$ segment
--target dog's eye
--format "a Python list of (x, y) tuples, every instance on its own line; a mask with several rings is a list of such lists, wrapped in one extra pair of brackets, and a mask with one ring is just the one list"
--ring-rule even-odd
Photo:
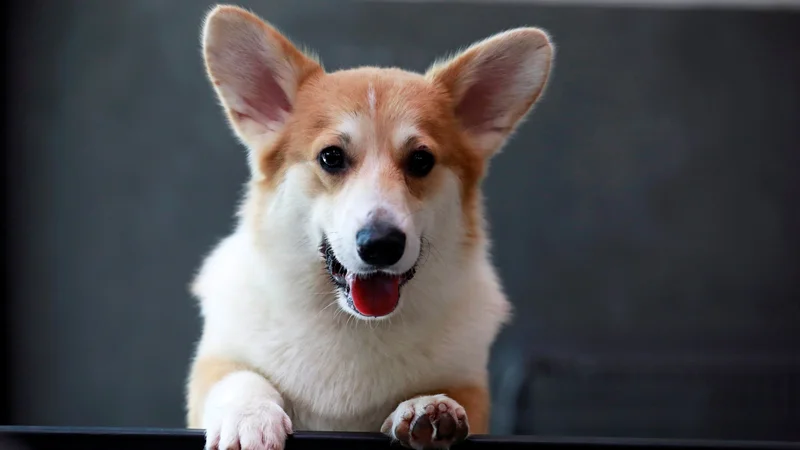
[(318, 156), (318, 160), (321, 167), (328, 172), (337, 172), (345, 168), (346, 160), (344, 152), (340, 147), (331, 146), (323, 149)]
[(407, 162), (407, 170), (409, 174), (415, 177), (424, 177), (430, 173), (435, 163), (434, 155), (425, 147), (421, 147), (411, 153)]

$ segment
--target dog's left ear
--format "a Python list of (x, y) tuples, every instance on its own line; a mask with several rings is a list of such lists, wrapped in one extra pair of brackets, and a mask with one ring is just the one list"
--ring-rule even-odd
[(553, 46), (546, 32), (535, 28), (517, 28), (493, 36), (475, 44), (448, 61), (438, 63), (428, 70), (426, 77), (445, 88), (451, 95), (454, 111), (471, 145), (484, 158), (488, 158), (498, 152), (516, 127), (527, 114), (543, 91), (550, 73), (553, 54)]

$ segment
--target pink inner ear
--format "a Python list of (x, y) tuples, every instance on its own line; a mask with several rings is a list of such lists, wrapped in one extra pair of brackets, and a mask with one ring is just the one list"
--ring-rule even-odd
[(504, 114), (504, 108), (509, 108), (515, 99), (509, 98), (511, 88), (517, 73), (518, 63), (506, 55), (497, 55), (480, 62), (472, 75), (473, 83), (464, 93), (455, 111), (464, 127), (478, 132), (501, 132), (506, 130), (507, 126), (498, 126), (493, 122)]
[[(277, 81), (273, 72), (265, 68), (257, 74), (250, 87), (249, 93), (245, 94), (243, 99), (245, 103), (259, 113), (266, 121), (275, 122), (283, 120), (283, 114), (292, 112), (292, 106), (286, 93)], [(250, 117), (251, 119), (261, 121), (256, 117)], [(248, 116), (242, 112), (238, 112), (243, 116)]]

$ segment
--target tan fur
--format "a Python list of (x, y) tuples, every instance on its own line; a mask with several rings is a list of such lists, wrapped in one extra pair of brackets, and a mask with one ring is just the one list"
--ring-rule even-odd
[[(368, 87), (372, 86), (378, 94), (378, 109), (374, 117), (379, 134), (387, 136), (392, 123), (406, 117), (418, 124), (422, 135), (400, 148), (395, 148), (387, 139), (375, 143), (374, 151), (386, 152), (391, 163), (385, 166), (383, 184), (404, 184), (414, 201), (423, 201), (434, 192), (441, 182), (441, 170), (436, 170), (422, 180), (402, 176), (402, 166), (405, 156), (416, 147), (424, 145), (436, 156), (438, 164), (453, 170), (462, 182), (462, 206), (467, 232), (466, 247), (474, 246), (480, 237), (479, 184), (485, 170), (485, 160), (475, 154), (457, 131), (457, 120), (453, 114), (451, 96), (443, 89), (427, 82), (422, 76), (395, 69), (382, 69), (365, 67), (315, 77), (304, 84), (298, 92), (294, 112), (277, 142), (262, 151), (259, 158), (260, 182), (252, 184), (256, 191), (254, 205), (265, 205), (264, 199), (280, 183), (287, 166), (303, 161), (313, 161), (320, 149), (328, 145), (338, 145), (343, 138), (330, 129), (336, 117), (345, 115), (370, 116), (367, 94)], [(345, 178), (329, 176), (317, 166), (313, 168), (318, 175), (313, 192), (322, 195), (333, 195), (343, 184)], [(263, 218), (262, 207), (255, 206), (253, 224)], [(363, 154), (354, 154), (356, 168)]]
[(439, 393), (443, 394), (451, 398), (460, 404), (466, 411), (469, 422), (471, 435), (489, 434), (490, 408), (490, 395), (488, 390), (485, 386), (479, 385), (468, 385), (442, 389)]

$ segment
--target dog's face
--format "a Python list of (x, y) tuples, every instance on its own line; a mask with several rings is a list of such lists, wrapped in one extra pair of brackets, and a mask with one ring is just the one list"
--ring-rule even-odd
[[(280, 204), (301, 212), (291, 226), (323, 259), (332, 283), (338, 288), (340, 307), (363, 320), (389, 317), (399, 305), (402, 286), (413, 278), (426, 251), (458, 255), (476, 245), (482, 234), (478, 189), (488, 159), (499, 149), (542, 92), (550, 70), (552, 46), (541, 30), (526, 28), (503, 33), (474, 45), (449, 62), (437, 64), (424, 75), (393, 69), (362, 68), (326, 74), (318, 62), (296, 49), (285, 37), (253, 15), (235, 7), (216, 7), (207, 18), (203, 43), (207, 69), (237, 135), (249, 147), (256, 210), (269, 200), (280, 196)], [(267, 214), (254, 214), (262, 220), (268, 221)]]
[[(305, 233), (324, 256), (331, 279), (340, 289), (340, 302), (345, 309), (366, 318), (387, 317), (398, 306), (400, 289), (414, 276), (423, 251), (443, 250), (466, 238), (465, 228), (475, 226), (461, 205), (461, 184), (475, 190), (484, 161), (465, 149), (457, 134), (452, 132), (454, 119), (445, 93), (419, 75), (396, 71), (359, 69), (334, 73), (309, 80), (297, 94), (293, 117), (287, 123), (282, 143), (275, 147), (275, 157), (288, 158), (290, 177), (282, 177), (288, 191), (304, 197), (310, 212)], [(274, 168), (264, 167), (268, 179), (275, 178)]]
[(386, 317), (398, 305), (400, 288), (414, 276), (424, 246), (437, 226), (452, 233), (448, 238), (459, 239), (463, 220), (459, 210), (449, 207), (461, 203), (456, 173), (475, 179), (482, 163), (476, 158), (454, 158), (453, 153), (460, 150), (453, 136), (446, 136), (448, 116), (443, 94), (421, 76), (397, 71), (362, 69), (331, 74), (311, 81), (297, 94), (297, 124), (309, 141), (290, 145), (300, 153), (298, 170), (305, 170), (303, 192), (311, 192), (312, 203), (309, 235), (319, 234), (320, 249), (325, 258), (332, 280), (341, 290), (340, 300), (345, 308), (364, 317)]

